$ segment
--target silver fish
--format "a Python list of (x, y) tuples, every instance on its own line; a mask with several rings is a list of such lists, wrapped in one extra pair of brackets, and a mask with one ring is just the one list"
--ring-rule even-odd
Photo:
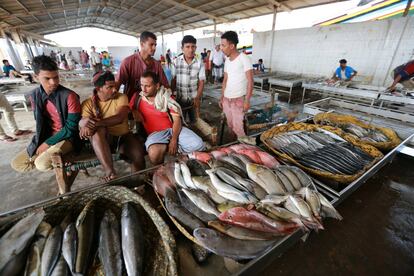
[(246, 172), (246, 166), (240, 159), (235, 156), (231, 155), (224, 155), (220, 157), (219, 160), (222, 160), (231, 164), (237, 167), (245, 172)]
[(194, 176), (196, 177), (192, 177), (193, 183), (201, 190), (208, 194), (211, 199), (216, 203), (218, 204), (223, 203), (227, 200), (226, 199), (218, 194), (216, 189), (211, 182), (211, 180), (209, 176), (204, 177)]
[(175, 162), (174, 165), (174, 175), (175, 181), (180, 187), (184, 188), (188, 188), (184, 180), (183, 175), (181, 170), (181, 166), (179, 162)]
[(190, 170), (187, 165), (183, 162), (180, 162), (181, 171), (182, 173), (185, 184), (189, 189), (197, 189), (197, 188), (194, 184), (191, 178), (191, 174)]
[(75, 272), (78, 273), (85, 274), (89, 263), (91, 258), (92, 244), (95, 233), (95, 218), (94, 201), (90, 201), (84, 208), (78, 217), (76, 222), (76, 226), (78, 237), (78, 242), (76, 259), (75, 266)]
[(337, 211), (334, 207), (322, 194), (318, 193), (318, 196), (320, 200), (322, 208), (322, 213), (327, 217), (336, 218), (334, 219), (342, 220), (342, 217)]
[(302, 196), (308, 204), (310, 207), (313, 213), (313, 214), (316, 218), (320, 218), (321, 207), (321, 203), (317, 192), (307, 187), (305, 187), (298, 191), (298, 194), (302, 195)]
[(288, 178), (290, 182), (293, 186), (294, 190), (296, 191), (302, 188), (301, 182), (299, 178), (297, 176), (292, 170), (290, 166), (279, 166), (278, 169), (279, 170)]
[(18, 222), (0, 238), (0, 272), (9, 261), (10, 261), (12, 257), (18, 254), (24, 250), (27, 246), (29, 242), (35, 234), (36, 230), (46, 214), (41, 210), (36, 212), (29, 215)]
[(198, 207), (205, 212), (217, 216), (220, 214), (217, 209), (213, 202), (210, 199), (205, 193), (201, 191), (193, 190), (183, 189), (184, 192), (189, 199)]
[(286, 190), (284, 186), (280, 185), (279, 179), (277, 177), (271, 170), (266, 167), (259, 165), (251, 163), (247, 165), (247, 171), (250, 178), (251, 179), (258, 184), (269, 194), (282, 194), (286, 193)]
[(99, 248), (98, 247), (99, 257), (104, 268), (105, 275), (122, 275), (122, 269), (121, 248), (119, 222), (114, 214), (110, 210), (106, 210), (100, 225)]
[(295, 191), (295, 188), (287, 176), (281, 170), (277, 169), (273, 171), (274, 173), (277, 177), (279, 181), (283, 186), (288, 193), (291, 193)]
[(48, 236), (52, 228), (48, 223), (42, 221), (37, 230), (36, 229), (35, 240), (30, 247), (27, 259), (25, 271), (24, 276), (37, 276), (41, 274), (41, 257), (43, 250), (45, 244)]
[(43, 251), (41, 259), (41, 276), (47, 276), (51, 275), (59, 259), (61, 252), (63, 233), (59, 225), (56, 225), (51, 231), (46, 241)]
[(70, 275), (70, 274), (67, 263), (66, 262), (62, 255), (61, 255), (51, 274), (51, 276), (63, 276)]
[(78, 240), (76, 227), (74, 223), (70, 223), (66, 228), (63, 235), (62, 250), (62, 254), (72, 274), (75, 270), (75, 265), (77, 253)]
[(307, 187), (312, 185), (313, 183), (313, 182), (309, 175), (308, 175), (299, 168), (298, 167), (290, 166), (290, 168), (295, 175), (297, 176), (300, 181), (302, 187)]
[(133, 276), (142, 275), (143, 268), (144, 246), (144, 237), (141, 224), (137, 213), (135, 209), (131, 203), (127, 203), (122, 206), (121, 225), (121, 238), (123, 258), (128, 276)]

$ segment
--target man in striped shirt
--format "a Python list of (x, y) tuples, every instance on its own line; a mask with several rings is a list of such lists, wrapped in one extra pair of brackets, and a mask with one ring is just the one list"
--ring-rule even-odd
[(190, 35), (183, 36), (182, 47), (183, 55), (180, 56), (175, 60), (172, 72), (173, 76), (172, 87), (176, 92), (176, 100), (181, 106), (185, 120), (188, 114), (190, 123), (195, 123), (197, 118), (199, 115), (199, 109), (204, 87), (204, 82), (206, 78), (203, 60), (195, 56), (196, 47), (196, 39)]

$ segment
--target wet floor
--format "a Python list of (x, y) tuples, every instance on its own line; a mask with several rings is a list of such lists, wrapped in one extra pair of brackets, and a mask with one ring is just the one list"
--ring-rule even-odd
[(262, 275), (414, 275), (414, 159), (402, 156), (398, 156), (391, 164), (384, 168), (338, 206), (338, 210), (344, 218), (341, 222), (329, 219), (324, 222), (325, 230), (311, 235), (307, 241), (296, 244), (284, 254), (265, 269)]

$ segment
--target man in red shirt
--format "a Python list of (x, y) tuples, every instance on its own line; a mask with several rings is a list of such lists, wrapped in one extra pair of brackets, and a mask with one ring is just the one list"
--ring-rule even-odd
[(140, 51), (124, 59), (121, 64), (117, 77), (117, 91), (123, 83), (124, 87), (124, 94), (127, 94), (129, 101), (135, 92), (141, 92), (140, 79), (142, 74), (146, 71), (150, 71), (155, 73), (159, 76), (161, 83), (164, 87), (169, 88), (169, 84), (162, 67), (161, 63), (153, 58), (156, 50), (157, 38), (152, 32), (144, 31), (140, 36), (140, 44), (141, 48)]
[(148, 71), (142, 74), (140, 82), (142, 91), (139, 93), (135, 93), (130, 102), (130, 107), (132, 111), (135, 121), (142, 123), (146, 133), (148, 136), (145, 144), (151, 163), (155, 165), (162, 163), (167, 152), (171, 155), (175, 155), (177, 152), (182, 153), (189, 153), (195, 151), (200, 151), (205, 149), (205, 145), (201, 138), (188, 128), (182, 126), (182, 112), (180, 106), (171, 96), (171, 90), (161, 87), (158, 76), (154, 72)]
[(395, 91), (396, 85), (400, 82), (405, 88), (410, 89), (414, 89), (414, 60), (410, 61), (397, 67), (391, 72), (391, 76), (394, 80), (391, 86), (387, 89), (391, 92)]

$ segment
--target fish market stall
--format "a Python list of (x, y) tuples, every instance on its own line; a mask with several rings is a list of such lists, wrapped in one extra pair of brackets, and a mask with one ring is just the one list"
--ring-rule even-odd
[(263, 91), (264, 87), (268, 85), (269, 84), (268, 81), (270, 77), (277, 75), (277, 72), (267, 72), (269, 73), (264, 73), (258, 74), (253, 76), (254, 86), (254, 88), (260, 88), (260, 91)]
[(293, 89), (302, 85), (303, 78), (299, 76), (293, 76), (295, 75), (289, 76), (288, 75), (284, 76), (270, 77), (268, 81), (270, 86), (270, 90), (272, 90), (276, 92), (286, 93), (289, 95), (288, 102), (289, 103), (290, 103)]

